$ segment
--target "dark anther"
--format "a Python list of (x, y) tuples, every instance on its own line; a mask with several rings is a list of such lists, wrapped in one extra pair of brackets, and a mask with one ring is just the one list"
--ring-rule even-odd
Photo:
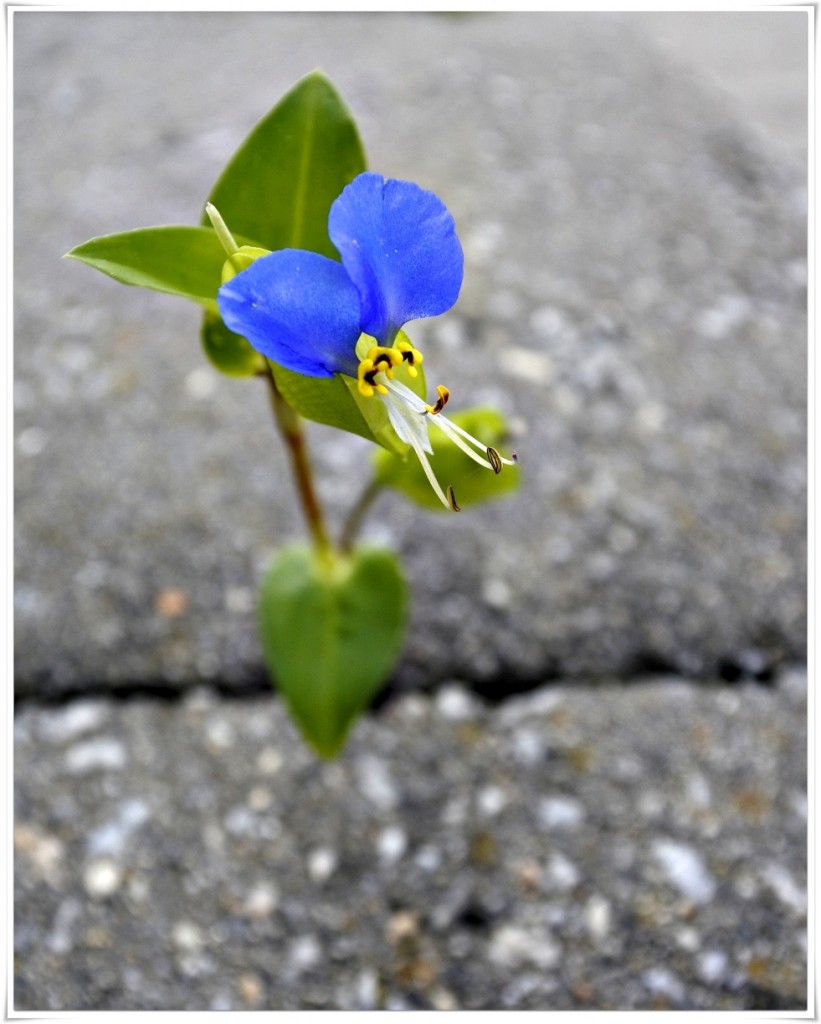
[(495, 474), (499, 474), (502, 469), (502, 462), (499, 453), (494, 448), (489, 446), (487, 449), (487, 458)]

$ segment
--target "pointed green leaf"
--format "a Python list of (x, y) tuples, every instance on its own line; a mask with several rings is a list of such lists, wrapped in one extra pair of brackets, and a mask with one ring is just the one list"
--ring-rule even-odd
[[(504, 466), (499, 475), (476, 464), (434, 425), (435, 418), (431, 417), (429, 434), (434, 450), (429, 462), (444, 490), (448, 484), (453, 486), (455, 497), (461, 508), (507, 495), (519, 488), (521, 472), (518, 466)], [(374, 454), (376, 479), (378, 483), (398, 490), (423, 508), (439, 511), (446, 511), (432, 489), (417, 458), (413, 454), (403, 458), (378, 450)], [(491, 408), (472, 408), (455, 414), (449, 418), (484, 444), (499, 449), (503, 454), (506, 441), (506, 425), (503, 415)]]
[(300, 545), (281, 550), (264, 578), (260, 597), (259, 626), (265, 660), (276, 685), (307, 742), (325, 759), (337, 756), (352, 724), (361, 715), (387, 678), (401, 650), (407, 615), (406, 585), (396, 556), (385, 550), (363, 547), (346, 556), (336, 555), (328, 562), (313, 549)]
[(246, 235), (268, 249), (293, 248), (309, 249), (333, 258), (339, 258), (327, 235), (327, 219), (331, 204), (349, 182), (365, 169), (365, 160), (355, 122), (330, 81), (316, 70), (301, 80), (253, 130), (230, 161), (208, 198), (217, 208), (233, 235)]
[(139, 286), (181, 296), (214, 309), (226, 254), (212, 228), (185, 226), (157, 226), (94, 238), (72, 249), (66, 256), (83, 262), (125, 284)]

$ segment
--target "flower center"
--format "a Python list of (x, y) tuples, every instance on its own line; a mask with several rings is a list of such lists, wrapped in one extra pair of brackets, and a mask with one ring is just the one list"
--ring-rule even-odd
[(357, 374), (359, 391), (365, 397), (371, 397), (376, 392), (385, 396), (389, 391), (385, 385), (376, 381), (376, 376), (383, 371), (389, 379), (393, 378), (393, 369), (403, 363), (407, 364), (409, 375), (414, 379), (417, 375), (416, 364), (421, 364), (424, 356), (406, 340), (400, 340), (392, 347), (374, 346), (368, 352), (366, 357), (360, 361)]

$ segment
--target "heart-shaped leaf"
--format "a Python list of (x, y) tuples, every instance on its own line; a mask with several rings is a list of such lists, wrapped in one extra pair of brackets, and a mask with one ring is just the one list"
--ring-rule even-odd
[(334, 553), (326, 557), (306, 545), (293, 545), (279, 552), (262, 582), (259, 611), (259, 627), (266, 664), (305, 740), (324, 758), (334, 758), (342, 748), (351, 725), (361, 715), (385, 681), (400, 652), (407, 618), (407, 590), (398, 560), (390, 551), (362, 546), (349, 555)]

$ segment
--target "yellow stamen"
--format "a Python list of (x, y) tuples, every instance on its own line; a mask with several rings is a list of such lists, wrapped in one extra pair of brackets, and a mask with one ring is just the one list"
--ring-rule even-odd
[(410, 377), (415, 378), (419, 375), (415, 365), (423, 362), (423, 354), (417, 350), (407, 341), (400, 340), (396, 343), (395, 350), (401, 354), (401, 359), (408, 364), (408, 373)]
[(384, 372), (388, 379), (392, 379), (395, 368), (402, 365), (403, 361), (408, 361), (408, 371), (412, 377), (418, 376), (412, 362), (422, 362), (422, 355), (407, 343), (400, 341), (396, 347), (374, 346), (369, 350), (366, 357), (360, 361), (357, 374), (359, 392), (365, 397), (372, 397), (375, 391), (383, 395), (389, 393), (384, 384), (376, 382), (375, 378), (380, 372)]
[(439, 384), (436, 389), (437, 391), (438, 397), (434, 405), (426, 405), (426, 412), (432, 415), (435, 415), (442, 411), (442, 410), (449, 400), (450, 394), (449, 389)]
[[(361, 361), (358, 368), (358, 388), (361, 394), (365, 397), (372, 397), (375, 391), (383, 395), (388, 393), (387, 388), (382, 384), (376, 382), (374, 377), (384, 368), (369, 356)], [(371, 353), (377, 351), (372, 348)]]
[(393, 348), (378, 346), (374, 346), (368, 352), (367, 359), (371, 360), (376, 368), (385, 372), (389, 378), (392, 378), (394, 367), (401, 364), (402, 359), (398, 352)]

